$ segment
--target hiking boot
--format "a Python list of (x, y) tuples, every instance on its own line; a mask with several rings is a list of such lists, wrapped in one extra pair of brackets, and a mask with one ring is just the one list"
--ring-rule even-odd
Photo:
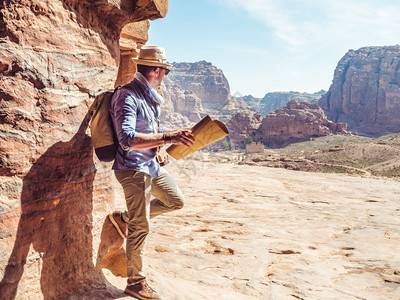
[(114, 212), (108, 216), (111, 222), (112, 223), (119, 234), (123, 239), (126, 239), (127, 233), (127, 224), (123, 219), (122, 214), (120, 211), (116, 211)]
[(138, 299), (143, 300), (147, 300), (154, 299), (152, 300), (161, 299), (160, 297), (155, 290), (154, 290), (147, 284), (146, 280), (144, 280), (134, 285), (128, 285), (125, 290), (125, 293), (130, 295)]

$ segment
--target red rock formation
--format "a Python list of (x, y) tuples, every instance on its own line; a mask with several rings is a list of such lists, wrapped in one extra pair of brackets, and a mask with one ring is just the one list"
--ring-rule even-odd
[[(174, 103), (175, 112), (187, 117), (190, 121), (194, 122), (203, 116), (208, 114), (213, 118), (227, 123), (236, 113), (244, 111), (254, 113), (255, 109), (250, 105), (231, 96), (228, 82), (222, 71), (208, 62), (203, 61), (192, 63), (173, 63), (172, 71), (165, 82), (164, 95)], [(162, 115), (161, 121), (170, 121), (164, 119)]]
[(224, 105), (228, 104), (229, 101), (230, 91), (229, 83), (221, 70), (217, 68), (210, 63), (205, 61), (201, 61), (194, 63), (174, 63), (172, 71), (170, 75), (171, 80), (185, 90), (188, 90), (194, 93), (202, 100), (202, 104), (204, 108), (220, 108)]
[(400, 131), (400, 46), (389, 46), (385, 47), (366, 47), (355, 51), (351, 50), (340, 60), (335, 71), (332, 84), (328, 92), (319, 102), (330, 120), (337, 122), (345, 122), (349, 124), (349, 129), (366, 135), (377, 136)]
[(242, 148), (245, 148), (246, 143), (251, 140), (252, 141), (254, 140), (256, 132), (260, 126), (262, 121), (262, 117), (260, 113), (251, 114), (253, 113), (240, 112), (233, 116), (231, 120), (227, 123), (227, 127), (230, 133), (229, 135), (229, 139), (233, 144), (237, 145)]
[[(69, 0), (59, 1), (34, 0), (9, 0), (0, 2), (0, 219), (0, 299), (26, 299), (30, 298), (59, 299), (84, 287), (91, 298), (102, 298), (115, 292), (109, 288), (101, 273), (100, 264), (95, 262), (102, 223), (107, 212), (112, 209), (113, 201), (110, 165), (99, 163), (93, 156), (90, 138), (86, 133), (88, 121), (86, 113), (95, 94), (102, 90), (114, 87), (120, 65), (118, 84), (128, 80), (127, 72), (132, 72), (135, 66), (125, 65), (147, 39), (148, 19), (163, 17), (167, 12), (168, 0), (110, 1)], [(123, 50), (121, 66), (119, 38), (124, 27), (120, 48)], [(143, 21), (131, 27), (128, 23)]]
[(309, 140), (310, 138), (324, 136), (332, 134), (346, 134), (347, 124), (341, 123), (338, 124), (328, 121), (323, 111), (318, 104), (314, 104), (292, 100), (287, 105), (285, 108), (276, 110), (276, 111), (267, 115), (262, 121), (262, 123), (256, 134), (255, 141), (261, 141), (266, 145), (271, 147), (278, 146), (283, 146), (293, 142)]
[[(163, 81), (162, 92), (166, 102), (163, 107), (161, 117), (162, 122), (168, 126), (172, 126), (176, 125), (179, 127), (185, 127), (190, 124), (194, 124), (201, 120), (201, 118), (205, 115), (203, 111), (201, 100), (197, 97), (195, 93), (187, 90), (183, 90), (180, 86), (176, 84), (168, 78), (165, 78)], [(187, 117), (187, 122), (183, 121), (183, 117)], [(179, 118), (179, 113), (181, 115)]]

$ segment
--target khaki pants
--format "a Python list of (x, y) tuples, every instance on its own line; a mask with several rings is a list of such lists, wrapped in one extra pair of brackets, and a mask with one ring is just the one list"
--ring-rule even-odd
[[(127, 261), (127, 265), (128, 285), (133, 285), (145, 279), (143, 271), (143, 256), (145, 239), (149, 231), (149, 219), (167, 212), (182, 208), (184, 203), (184, 198), (174, 179), (168, 173), (164, 168), (161, 168), (158, 178), (152, 178), (147, 174), (142, 172), (130, 170), (115, 170), (114, 172), (117, 179), (123, 187), (126, 200), (127, 210), (122, 216), (128, 223), (128, 231), (126, 247)], [(150, 201), (151, 194), (156, 198)]]

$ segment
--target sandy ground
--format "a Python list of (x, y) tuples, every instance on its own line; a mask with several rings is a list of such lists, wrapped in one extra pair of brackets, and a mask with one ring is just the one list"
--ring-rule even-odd
[[(152, 219), (152, 233), (147, 238), (145, 263), (147, 276), (153, 287), (163, 295), (164, 299), (391, 299), (400, 299), (400, 182), (391, 180), (355, 177), (333, 174), (311, 173), (253, 166), (187, 161), (170, 163), (166, 168), (176, 179), (186, 197), (186, 205), (182, 210)], [(110, 283), (123, 290), (127, 280), (112, 275), (108, 270), (103, 270)], [(125, 205), (117, 182), (116, 209), (124, 209)], [(134, 299), (121, 294), (120, 299)]]

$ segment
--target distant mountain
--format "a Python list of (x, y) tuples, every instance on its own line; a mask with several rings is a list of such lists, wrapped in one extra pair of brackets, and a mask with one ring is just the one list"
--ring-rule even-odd
[[(331, 133), (329, 128), (320, 133), (322, 124), (329, 123), (317, 114), (313, 117), (314, 112), (306, 105), (299, 104), (298, 110), (304, 109), (307, 116), (298, 123), (287, 124), (286, 116), (291, 110), (282, 110), (283, 114), (275, 113), (278, 117), (267, 119), (272, 121), (268, 123), (262, 118), (270, 112), (286, 107), (289, 102), (298, 103), (308, 102), (315, 103), (326, 92), (322, 90), (316, 93), (282, 92), (267, 93), (263, 98), (257, 98), (250, 95), (242, 97), (235, 97), (231, 95), (229, 84), (222, 70), (206, 61), (201, 61), (193, 63), (182, 62), (173, 64), (172, 71), (163, 81), (162, 90), (166, 102), (162, 110), (161, 121), (168, 126), (175, 127), (192, 125), (206, 115), (224, 122), (228, 126), (230, 133), (228, 140), (233, 145), (243, 146), (249, 138), (266, 143), (279, 143), (271, 138), (266, 128), (276, 121), (279, 126), (279, 132), (284, 132), (289, 140), (294, 127), (296, 132), (296, 138), (301, 140), (309, 138), (309, 135), (323, 135)], [(297, 115), (293, 113), (293, 118), (298, 119), (301, 113), (296, 111)], [(263, 130), (260, 129), (263, 122), (265, 123)], [(291, 132), (286, 132), (289, 127)], [(318, 109), (312, 106), (313, 110)]]
[(231, 95), (229, 84), (222, 70), (206, 61), (201, 61), (193, 63), (182, 62), (180, 63), (173, 63), (172, 71), (164, 80), (162, 87), (162, 91), (166, 100), (161, 118), (164, 121), (169, 124), (186, 126), (191, 123), (196, 122), (201, 118), (207, 114), (224, 122), (228, 122), (236, 113), (243, 112), (256, 113), (256, 111), (252, 106), (245, 102), (237, 99)]
[(251, 95), (245, 95), (247, 96), (237, 97), (238, 99), (247, 103), (253, 107), (254, 107), (257, 112), (260, 112), (261, 110), (261, 100), (264, 98), (257, 98)]
[(184, 90), (190, 91), (196, 94), (201, 99), (203, 108), (218, 109), (222, 106), (228, 104), (230, 95), (230, 89), (228, 81), (224, 75), (222, 70), (214, 66), (209, 62), (203, 60), (198, 62), (192, 63), (180, 62), (182, 63), (173, 63), (172, 72), (170, 73), (168, 78), (173, 82), (178, 85)]
[(363, 135), (372, 136), (378, 136), (390, 133), (400, 132), (400, 45), (394, 46), (370, 47), (361, 48), (358, 50), (349, 50), (339, 62), (335, 70), (332, 84), (328, 92), (319, 102), (329, 119), (335, 122), (344, 122), (348, 123), (349, 129)]
[(271, 112), (275, 111), (277, 109), (285, 107), (290, 100), (296, 100), (300, 102), (317, 103), (321, 96), (326, 93), (325, 89), (315, 93), (304, 93), (291, 91), (289, 92), (274, 92), (268, 93), (262, 98), (256, 98), (250, 95), (238, 98), (241, 100), (251, 105), (259, 112), (264, 116)]

